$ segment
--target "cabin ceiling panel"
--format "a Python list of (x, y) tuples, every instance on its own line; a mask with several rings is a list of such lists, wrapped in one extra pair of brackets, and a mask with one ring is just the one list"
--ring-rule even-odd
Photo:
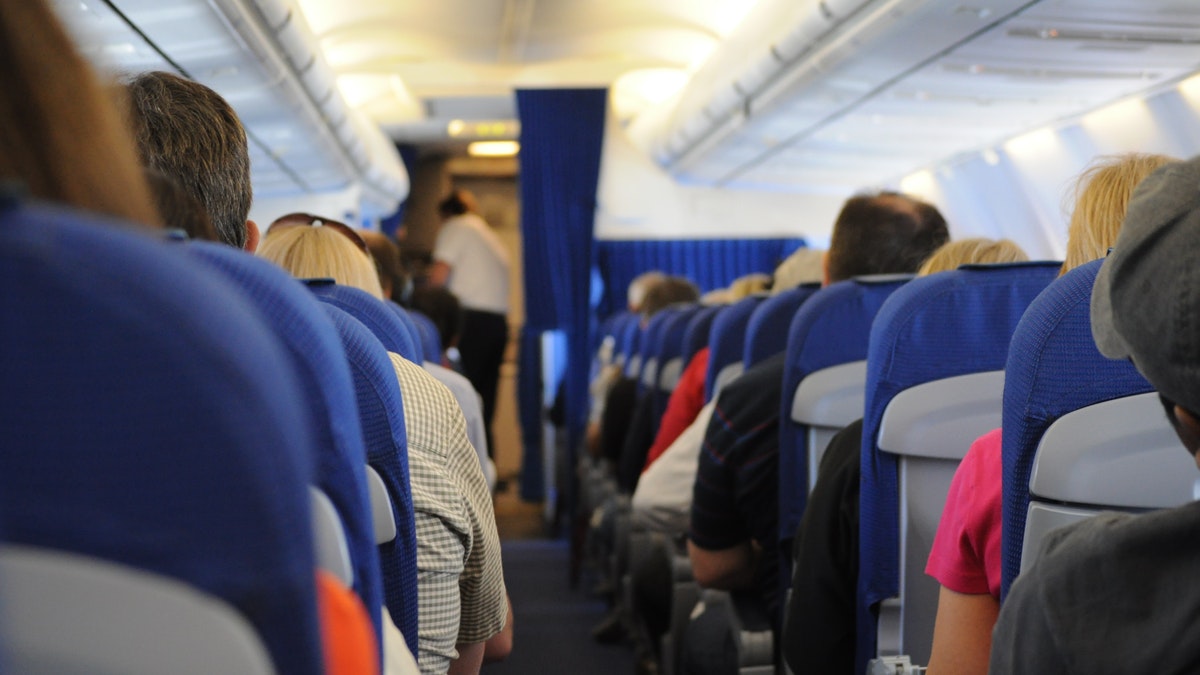
[[(1129, 0), (1046, 0), (1022, 8), (1009, 4), (1006, 16), (998, 3), (977, 3), (988, 11), (975, 15), (988, 28), (970, 33), (963, 22), (964, 5), (951, 0), (904, 3), (894, 3), (917, 8), (902, 16), (885, 17), (886, 31), (871, 33), (838, 63), (799, 63), (792, 72), (814, 67), (821, 75), (794, 77), (792, 85), (775, 87), (773, 103), (757, 105), (748, 91), (750, 118), (679, 126), (673, 133), (665, 158), (673, 172), (695, 181), (717, 178), (713, 184), (739, 188), (749, 185), (801, 188), (813, 179), (827, 185), (843, 180), (846, 193), (861, 186), (892, 182), (923, 166), (932, 166), (968, 152), (992, 146), (1037, 127), (1078, 116), (1131, 95), (1143, 95), (1182, 79), (1200, 68), (1200, 3)], [(946, 40), (948, 36), (961, 40), (941, 52), (912, 42)], [(757, 149), (754, 157), (726, 151), (732, 146)], [(844, 164), (833, 160), (838, 153), (846, 156)]]

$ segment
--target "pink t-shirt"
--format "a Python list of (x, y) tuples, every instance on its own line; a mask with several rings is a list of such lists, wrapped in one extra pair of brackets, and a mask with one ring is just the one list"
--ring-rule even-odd
[(980, 436), (971, 446), (954, 475), (925, 572), (939, 581), (942, 586), (963, 594), (990, 594), (999, 600), (1001, 577), (1001, 519), (1002, 485), (1001, 430), (997, 429)]

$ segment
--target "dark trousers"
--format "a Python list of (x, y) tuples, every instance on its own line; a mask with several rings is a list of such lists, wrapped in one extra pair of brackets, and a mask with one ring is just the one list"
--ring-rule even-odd
[(508, 328), (505, 314), (465, 309), (463, 327), (458, 346), (464, 374), (482, 398), (484, 419), (487, 431), (488, 455), (494, 457), (495, 449), (491, 427), (494, 415), (499, 373), (508, 339)]

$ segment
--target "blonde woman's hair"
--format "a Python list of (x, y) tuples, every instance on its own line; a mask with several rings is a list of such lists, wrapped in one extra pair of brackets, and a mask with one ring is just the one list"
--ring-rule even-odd
[(1109, 248), (1113, 246), (1122, 225), (1130, 198), (1137, 185), (1151, 173), (1163, 165), (1180, 161), (1174, 158), (1155, 154), (1130, 153), (1102, 157), (1093, 162), (1076, 180), (1072, 192), (1074, 204), (1068, 228), (1067, 249), (1061, 274), (1087, 262), (1105, 257)]
[(755, 294), (764, 292), (769, 288), (772, 279), (770, 275), (762, 273), (754, 273), (745, 275), (734, 280), (729, 287), (730, 301), (734, 302), (741, 299)]
[(332, 278), (339, 284), (359, 288), (382, 300), (383, 294), (378, 275), (373, 261), (348, 238), (332, 227), (301, 225), (270, 229), (257, 251), (257, 255), (280, 266), (297, 278)]
[(971, 238), (947, 243), (936, 250), (923, 264), (917, 274), (923, 276), (954, 269), (967, 264), (992, 264), (1022, 262), (1029, 260), (1027, 254), (1015, 243), (1009, 239), (995, 240), (984, 238)]
[(153, 226), (161, 224), (136, 153), (134, 142), (119, 111), (116, 86), (106, 87), (76, 49), (47, 3), (41, 0), (23, 0), (19, 2), (0, 2), (0, 113), (0, 180), (16, 181), (26, 186), (33, 196)]

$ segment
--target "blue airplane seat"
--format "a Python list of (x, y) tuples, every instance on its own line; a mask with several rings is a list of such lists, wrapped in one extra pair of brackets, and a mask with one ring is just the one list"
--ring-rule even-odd
[(657, 381), (659, 365), (658, 356), (662, 346), (664, 330), (671, 315), (667, 308), (658, 312), (650, 318), (645, 327), (639, 345), (638, 355), (641, 366), (638, 376), (638, 389), (640, 395), (654, 390)]
[(821, 287), (817, 284), (807, 284), (776, 294), (763, 301), (754, 311), (747, 325), (743, 357), (743, 368), (748, 369), (763, 360), (784, 351), (787, 345), (788, 328), (795, 314), (806, 300)]
[(640, 365), (637, 358), (641, 335), (641, 315), (637, 313), (630, 313), (621, 323), (617, 341), (616, 363), (621, 366), (623, 373), (627, 376), (633, 376), (640, 371)]
[(415, 326), (390, 309), (388, 304), (360, 289), (338, 284), (329, 279), (313, 279), (304, 282), (320, 301), (337, 307), (348, 313), (369, 329), (388, 351), (396, 353), (413, 362), (419, 364), (423, 362), (420, 344)]
[(683, 340), (682, 362), (684, 370), (695, 354), (708, 345), (713, 323), (717, 315), (724, 309), (726, 305), (702, 306), (690, 318), (686, 327)]
[(368, 328), (349, 313), (332, 304), (325, 304), (324, 308), (342, 340), (350, 368), (366, 447), (367, 462), (383, 482), (387, 496), (385, 508), (390, 507), (395, 525), (395, 536), (377, 538), (379, 560), (383, 578), (383, 594), (391, 617), (403, 634), (411, 652), (417, 655), (418, 606), (416, 536), (402, 397), (395, 371), (384, 345)]
[(0, 530), (6, 543), (53, 549), (102, 559), (179, 580), (232, 606), (255, 628), (278, 672), (317, 675), (324, 672), (314, 584), (315, 564), (308, 489), (316, 474), (315, 432), (306, 416), (302, 386), (282, 346), (243, 293), (175, 248), (121, 223), (57, 207), (28, 203), (0, 196), (0, 380), (5, 392), (0, 418), (5, 438), (0, 460)]
[[(1033, 262), (1002, 265), (967, 266), (911, 281), (887, 299), (872, 325), (868, 349), (862, 448), (862, 476), (860, 502), (857, 664), (863, 672), (875, 654), (909, 654), (919, 663), (927, 662), (937, 601), (937, 584), (922, 573), (955, 468), (974, 439), (999, 424), (1003, 371), (1012, 335), (1029, 304), (1056, 278), (1061, 262)], [(887, 430), (902, 403), (924, 405), (906, 430)], [(938, 381), (956, 391), (948, 400), (941, 399), (925, 384)], [(934, 424), (938, 432), (916, 444), (905, 442), (904, 434), (926, 434)], [(900, 441), (881, 449), (885, 433)], [(877, 615), (871, 608), (882, 603)], [(964, 380), (961, 376), (985, 374)]]
[[(912, 275), (880, 275), (841, 281), (819, 290), (800, 307), (789, 324), (780, 421), (779, 482), (779, 524), (780, 550), (787, 563), (782, 569), (790, 569), (791, 541), (799, 526), (820, 458), (828, 441), (842, 426), (862, 417), (867, 347), (872, 322), (886, 299), (910, 279)], [(816, 412), (832, 413), (798, 419), (794, 412), (797, 396), (803, 396), (802, 384), (810, 388), (813, 381), (831, 373), (835, 375), (828, 388), (815, 393), (814, 400)], [(828, 427), (823, 434), (811, 433), (816, 421)], [(790, 574), (781, 574), (783, 584), (790, 584)]]
[(1029, 486), (1039, 441), (1053, 422), (1072, 411), (1114, 399), (1153, 391), (1152, 387), (1130, 362), (1110, 360), (1100, 354), (1093, 341), (1090, 320), (1090, 302), (1091, 290), (1102, 261), (1097, 259), (1065, 274), (1032, 303), (1014, 334), (1007, 363), (1003, 407), (1002, 599), (1021, 569), (1022, 549), (1030, 500)]
[(714, 399), (724, 385), (741, 374), (743, 354), (746, 337), (746, 328), (752, 314), (765, 297), (756, 295), (744, 298), (733, 304), (726, 307), (714, 318), (708, 342), (710, 350), (709, 364), (705, 384), (705, 400), (709, 401)]
[(676, 387), (686, 365), (682, 356), (684, 348), (684, 337), (691, 318), (703, 309), (701, 305), (694, 304), (668, 308), (668, 314), (663, 327), (660, 347), (656, 357), (658, 366), (654, 384), (655, 396), (654, 411), (655, 419), (661, 419), (665, 411), (671, 394)]
[(440, 334), (436, 325), (432, 319), (419, 311), (409, 310), (389, 301), (388, 306), (396, 313), (401, 316), (406, 316), (412, 320), (420, 334), (421, 351), (425, 360), (441, 364), (443, 351)]
[(364, 466), (367, 460), (361, 428), (356, 422), (359, 413), (354, 397), (352, 380), (341, 341), (322, 308), (302, 284), (275, 265), (227, 246), (208, 242), (190, 242), (180, 247), (189, 257), (232, 282), (259, 311), (286, 350), (294, 369), (300, 377), (305, 401), (305, 416), (314, 426), (317, 440), (318, 474), (315, 484), (332, 501), (343, 528), (353, 571), (352, 585), (368, 610), (378, 636), (381, 624), (382, 582), (372, 530), (372, 522)]

